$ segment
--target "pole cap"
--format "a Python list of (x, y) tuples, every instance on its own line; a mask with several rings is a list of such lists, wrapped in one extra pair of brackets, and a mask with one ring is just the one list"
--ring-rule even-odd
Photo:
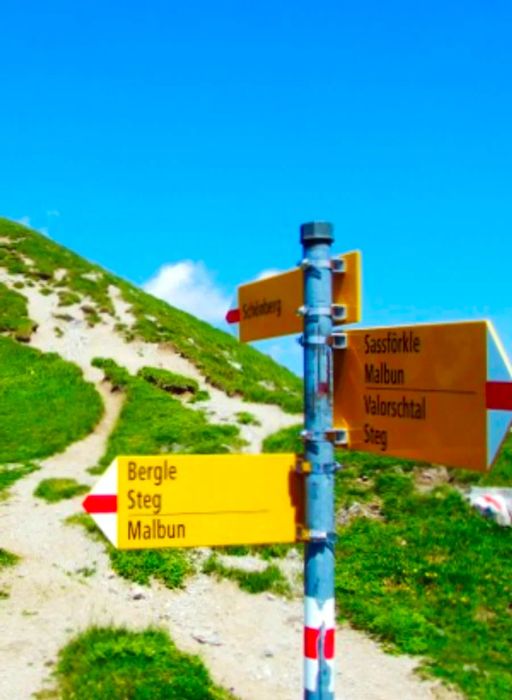
[(333, 232), (333, 225), (328, 222), (311, 222), (303, 224), (300, 228), (301, 240), (301, 244), (312, 243), (319, 243), (323, 242), (328, 243), (332, 243), (334, 239)]

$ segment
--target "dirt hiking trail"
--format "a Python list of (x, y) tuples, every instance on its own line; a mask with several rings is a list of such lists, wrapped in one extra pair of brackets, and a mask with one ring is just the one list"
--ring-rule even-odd
[[(0, 585), (10, 596), (0, 602), (0, 700), (30, 700), (32, 694), (43, 689), (59, 650), (74, 636), (91, 625), (122, 625), (134, 629), (155, 625), (165, 628), (180, 648), (202, 656), (215, 681), (230, 689), (242, 700), (295, 700), (302, 697), (302, 643), (303, 623), (301, 599), (287, 600), (268, 594), (252, 595), (242, 592), (234, 583), (217, 581), (202, 574), (189, 578), (185, 590), (170, 591), (156, 582), (149, 587), (138, 587), (113, 573), (102, 543), (91, 539), (82, 528), (70, 526), (64, 522), (67, 517), (81, 511), (81, 497), (49, 505), (32, 494), (43, 477), (71, 477), (91, 487), (97, 479), (86, 471), (103, 456), (107, 440), (122, 409), (123, 397), (101, 381), (102, 373), (89, 364), (96, 355), (110, 357), (133, 373), (145, 365), (161, 367), (195, 377), (212, 396), (206, 406), (212, 421), (233, 421), (238, 411), (251, 411), (262, 425), (239, 427), (251, 453), (260, 450), (263, 437), (297, 421), (299, 417), (286, 415), (278, 407), (244, 403), (208, 386), (194, 366), (165, 347), (138, 341), (127, 344), (115, 331), (109, 319), (89, 329), (79, 308), (69, 307), (68, 312), (76, 317), (69, 332), (59, 338), (54, 331), (54, 315), (59, 308), (56, 295), (42, 296), (37, 289), (25, 289), (31, 317), (40, 325), (30, 344), (44, 351), (54, 351), (81, 366), (87, 380), (94, 382), (104, 401), (105, 414), (92, 434), (58, 454), (41, 461), (41, 469), (13, 484), (8, 499), (0, 502), (0, 546), (22, 557), (17, 565), (0, 573)], [(370, 638), (346, 626), (337, 632), (337, 697), (346, 700), (455, 700), (460, 697), (435, 683), (422, 681), (414, 672), (419, 662), (408, 657), (388, 655)], [(112, 288), (112, 298), (124, 320), (129, 321), (129, 312), (121, 304), (119, 294)], [(16, 278), (1, 276), (10, 285)]]

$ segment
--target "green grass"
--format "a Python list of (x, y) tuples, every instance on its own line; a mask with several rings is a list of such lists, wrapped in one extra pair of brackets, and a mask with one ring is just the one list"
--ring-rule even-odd
[(187, 393), (196, 394), (199, 389), (199, 384), (195, 379), (166, 370), (152, 367), (143, 367), (138, 371), (137, 376), (165, 391), (175, 395), (179, 395)]
[[(47, 286), (52, 286), (74, 295), (73, 299), (81, 299), (87, 295), (93, 301), (99, 311), (103, 310), (113, 314), (114, 310), (108, 291), (110, 276), (98, 266), (89, 262), (44, 236), (24, 226), (0, 217), (0, 235), (10, 239), (10, 243), (3, 243), (0, 247), (0, 266), (5, 267), (9, 272), (23, 274), (30, 281), (45, 281)], [(66, 269), (66, 275), (62, 281), (56, 282), (53, 276), (57, 269)], [(83, 276), (92, 272), (97, 275), (96, 281)], [(33, 266), (27, 265), (23, 258), (33, 261)], [(63, 300), (65, 304), (69, 297), (65, 296)]]
[(241, 411), (236, 414), (236, 418), (238, 423), (243, 425), (247, 425), (260, 426), (261, 424), (259, 420), (255, 416), (249, 412), (245, 411)]
[(105, 627), (92, 627), (71, 640), (60, 652), (55, 672), (55, 687), (53, 691), (44, 691), (39, 694), (39, 698), (69, 700), (235, 700), (231, 694), (214, 684), (205, 667), (199, 658), (179, 651), (165, 631), (151, 628), (134, 632), (123, 628)]
[[(355, 503), (376, 505), (380, 518), (356, 517), (340, 528), (336, 552), (336, 598), (339, 617), (370, 633), (398, 652), (422, 655), (424, 671), (457, 686), (469, 698), (498, 700), (512, 696), (512, 532), (485, 519), (467, 504), (459, 490), (470, 483), (510, 486), (512, 478), (512, 440), (509, 436), (493, 471), (485, 476), (455, 469), (449, 472), (450, 484), (444, 483), (423, 494), (415, 486), (426, 465), (360, 453), (337, 453), (345, 468), (336, 475), (336, 502), (338, 510), (345, 510)], [(299, 449), (295, 427), (269, 437), (264, 444), (269, 451), (291, 451)]]
[[(16, 565), (15, 564), (19, 561), (19, 557), (17, 555), (13, 554), (2, 548), (0, 548), (0, 573), (4, 567), (5, 568)], [(8, 592), (0, 588), (0, 601), (8, 598), (9, 596)]]
[(168, 588), (173, 589), (183, 587), (186, 577), (193, 573), (193, 568), (189, 558), (183, 550), (174, 549), (137, 550), (133, 551), (113, 549), (110, 553), (109, 551), (112, 567), (117, 574), (124, 578), (143, 585), (149, 585), (152, 579), (158, 580)]
[(29, 462), (24, 464), (8, 464), (0, 465), (0, 499), (2, 499), (6, 494), (10, 486), (19, 479), (39, 469), (40, 467)]
[(0, 570), (4, 568), (9, 567), (15, 565), (19, 561), (19, 557), (17, 555), (13, 554), (2, 548), (0, 548)]
[(201, 454), (225, 453), (242, 446), (238, 426), (224, 425), (215, 425), (208, 422), (202, 412), (195, 411), (185, 406), (177, 399), (139, 377), (133, 377), (124, 369), (111, 360), (95, 359), (92, 364), (103, 369), (106, 377), (117, 388), (126, 392), (126, 400), (117, 424), (109, 438), (106, 452), (94, 473), (102, 472), (117, 455), (154, 455), (162, 453)]
[(170, 589), (180, 588), (184, 585), (185, 579), (195, 571), (187, 553), (180, 549), (130, 550), (119, 550), (113, 547), (104, 537), (96, 526), (91, 517), (84, 513), (80, 513), (67, 519), (67, 523), (84, 527), (90, 536), (101, 541), (104, 545), (109, 556), (113, 570), (120, 576), (135, 583), (143, 585), (150, 585), (152, 579), (158, 580)]
[(232, 545), (217, 547), (216, 551), (230, 556), (241, 557), (248, 555), (258, 556), (262, 559), (268, 561), (275, 559), (284, 559), (288, 553), (295, 545), (285, 544), (271, 544), (269, 545)]
[(266, 437), (263, 442), (262, 449), (263, 453), (287, 453), (292, 452), (296, 454), (302, 454), (304, 444), (300, 434), (304, 426), (299, 423), (280, 430), (273, 434)]
[(227, 566), (223, 564), (214, 552), (203, 564), (203, 572), (210, 575), (235, 581), (241, 589), (253, 594), (267, 591), (282, 595), (287, 597), (291, 595), (291, 588), (286, 578), (279, 568), (274, 564), (267, 565), (265, 569), (261, 571), (247, 571), (237, 567)]
[(238, 395), (250, 402), (277, 404), (290, 413), (300, 413), (302, 409), (302, 381), (295, 375), (249, 345), (237, 342), (235, 338), (180, 310), (172, 307), (121, 280), (116, 280), (125, 300), (131, 305), (136, 321), (134, 328), (136, 334), (147, 341), (169, 343), (181, 354), (193, 362), (209, 383), (230, 395)]
[(480, 486), (495, 486), (512, 487), (512, 435), (510, 435), (503, 445), (497, 460), (492, 470), (484, 475), (475, 475), (474, 482)]
[(59, 306), (63, 307), (78, 304), (82, 301), (82, 297), (75, 292), (62, 290), (58, 292)]
[(344, 528), (337, 547), (336, 597), (341, 615), (346, 616), (357, 626), (370, 631), (402, 652), (429, 656), (427, 668), (435, 675), (455, 683), (471, 698), (500, 698), (512, 695), (512, 672), (511, 668), (512, 628), (510, 605), (512, 598), (512, 573), (510, 533), (472, 511), (455, 490), (448, 487), (439, 488), (427, 495), (414, 494), (411, 476), (409, 484), (403, 476), (396, 474), (395, 489), (390, 480), (381, 480), (377, 487), (383, 500), (385, 523), (360, 517)]
[(28, 316), (27, 301), (25, 297), (17, 292), (0, 283), (0, 333), (7, 333), (20, 341), (27, 342), (36, 326), (35, 322), (31, 321)]
[(50, 503), (54, 503), (65, 499), (69, 499), (89, 491), (90, 487), (86, 485), (80, 484), (74, 479), (70, 478), (48, 478), (41, 481), (34, 491), (34, 496), (43, 499)]
[(101, 398), (92, 384), (85, 382), (79, 368), (53, 353), (44, 354), (32, 348), (20, 345), (10, 338), (0, 337), (0, 463), (11, 463), (46, 457), (63, 450), (66, 446), (90, 433), (101, 417), (103, 409)]
[(191, 403), (191, 404), (210, 400), (211, 397), (208, 391), (204, 390), (199, 390), (193, 394), (189, 399), (189, 403)]
[[(108, 290), (110, 284), (117, 286), (130, 306), (136, 320), (134, 328), (125, 330), (125, 335), (130, 339), (137, 337), (150, 342), (170, 344), (174, 350), (191, 361), (212, 385), (231, 395), (238, 395), (249, 401), (279, 405), (288, 412), (302, 412), (302, 382), (297, 376), (248, 345), (240, 343), (230, 335), (212, 327), (208, 324), (151, 296), (140, 289), (92, 264), (38, 233), (16, 223), (0, 218), (0, 236), (9, 238), (11, 242), (0, 245), (0, 267), (4, 267), (12, 273), (22, 273), (29, 284), (44, 281), (46, 288), (51, 287), (62, 292), (61, 302), (88, 297), (94, 306), (95, 316), (91, 316), (91, 322), (97, 322), (99, 312), (115, 314)], [(56, 282), (53, 275), (57, 269), (66, 269), (66, 275), (62, 281)], [(94, 272), (96, 279), (92, 280), (84, 276)], [(25, 263), (24, 257), (35, 263), (31, 267)]]

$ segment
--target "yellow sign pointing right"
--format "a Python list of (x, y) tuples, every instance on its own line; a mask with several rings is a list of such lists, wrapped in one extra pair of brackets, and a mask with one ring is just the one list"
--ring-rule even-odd
[(334, 419), (336, 427), (347, 431), (348, 445), (351, 449), (483, 471), (491, 465), (507, 432), (512, 416), (512, 390), (510, 366), (491, 324), (485, 321), (361, 329), (347, 331), (347, 348), (334, 351)]

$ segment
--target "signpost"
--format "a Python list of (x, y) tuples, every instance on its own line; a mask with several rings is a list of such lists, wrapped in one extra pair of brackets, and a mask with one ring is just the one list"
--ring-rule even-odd
[(227, 312), (227, 322), (238, 323), (242, 342), (303, 332), (304, 362), (304, 461), (294, 455), (170, 455), (117, 457), (84, 501), (84, 507), (115, 547), (126, 549), (290, 542), (305, 541), (304, 699), (309, 700), (334, 700), (334, 552), (335, 530), (334, 505), (334, 441), (341, 435), (346, 448), (485, 471), (493, 462), (510, 425), (512, 413), (512, 369), (491, 324), (485, 321), (352, 330), (335, 334), (332, 327), (361, 320), (361, 260), (358, 252), (331, 258), (332, 226), (326, 222), (302, 225), (303, 259), (299, 268), (239, 287), (238, 308)]
[(485, 321), (352, 330), (346, 333), (346, 347), (334, 352), (334, 423), (347, 432), (347, 444), (350, 449), (484, 471), (492, 464), (510, 424), (512, 405), (512, 370), (492, 325)]
[(125, 456), (116, 458), (84, 501), (84, 507), (114, 546), (123, 549), (131, 549), (295, 542), (298, 524), (303, 523), (302, 508), (302, 480), (296, 471), (297, 457), (291, 454), (248, 455), (219, 454), (215, 455), (183, 455)]
[[(303, 270), (307, 268), (307, 258), (302, 262), (302, 268), (298, 268), (254, 282), (241, 285), (238, 290), (238, 308), (228, 312), (226, 319), (229, 323), (239, 323), (239, 337), (242, 342), (252, 341), (302, 332), (303, 328), (302, 310), (305, 305), (303, 283)], [(331, 304), (335, 304), (334, 313), (337, 323), (354, 323), (360, 320), (361, 312), (361, 256), (359, 252), (350, 252), (333, 259), (327, 258), (324, 263), (337, 274), (332, 275), (332, 297)]]
[(304, 699), (309, 700), (334, 700), (334, 649), (335, 627), (334, 585), (334, 552), (335, 530), (334, 505), (334, 475), (336, 467), (332, 442), (329, 438), (332, 428), (332, 350), (329, 344), (333, 323), (332, 300), (333, 283), (330, 262), (330, 249), (333, 239), (332, 226), (327, 223), (312, 223), (301, 226), (301, 241), (303, 246), (304, 290), (304, 334), (302, 340), (304, 351), (304, 423), (305, 459), (312, 466), (305, 479), (305, 511), (304, 618)]

